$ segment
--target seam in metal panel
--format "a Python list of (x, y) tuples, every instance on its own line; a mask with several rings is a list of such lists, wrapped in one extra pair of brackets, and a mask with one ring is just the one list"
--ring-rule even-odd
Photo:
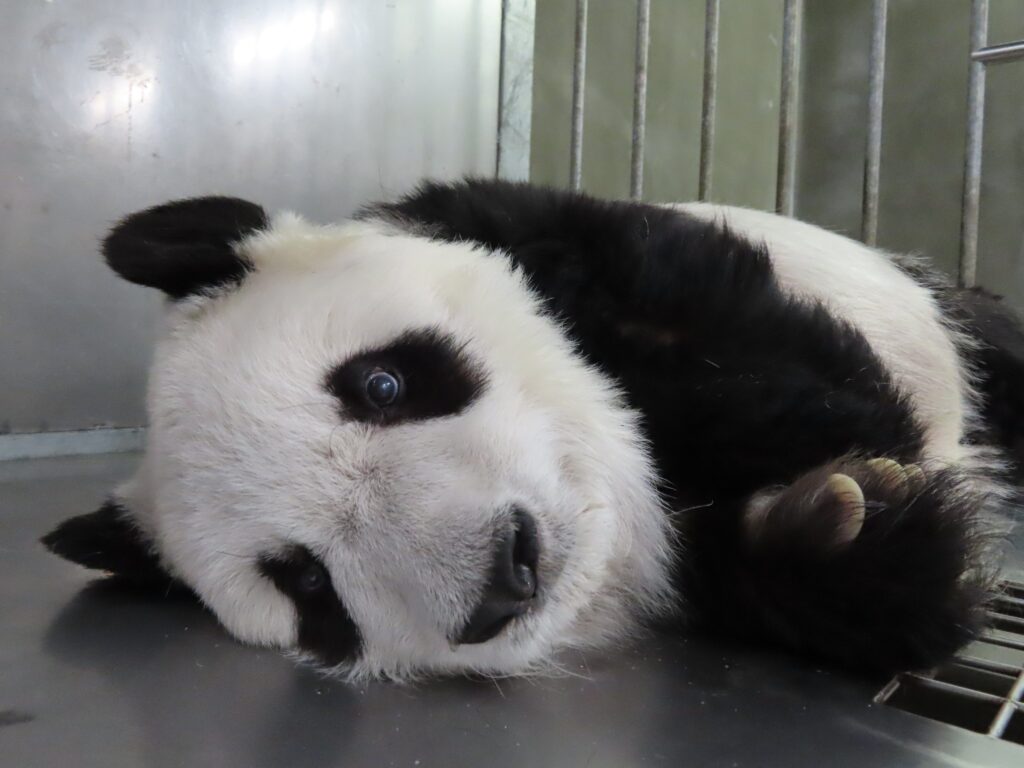
[(128, 452), (140, 450), (144, 447), (146, 428), (106, 428), (59, 432), (12, 434), (0, 435), (0, 461), (79, 455)]

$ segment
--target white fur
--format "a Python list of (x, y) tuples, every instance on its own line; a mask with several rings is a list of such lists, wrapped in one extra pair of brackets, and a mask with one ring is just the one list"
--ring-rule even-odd
[[(365, 651), (349, 674), (413, 675), (428, 670), (524, 671), (549, 658), (560, 647), (604, 642), (629, 632), (637, 617), (667, 604), (668, 528), (637, 421), (605, 379), (584, 365), (504, 256), (461, 245), (442, 245), (362, 223), (318, 228), (288, 214), (239, 249), (257, 268), (237, 289), (172, 306), (166, 335), (157, 348), (149, 393), (150, 427), (145, 465), (122, 493), (172, 571), (189, 583), (235, 635), (250, 642), (291, 647), (296, 641), (294, 608), (255, 568), (258, 554), (292, 543), (305, 545), (322, 558), (365, 640)], [(454, 336), (487, 370), (488, 384), (479, 400), (457, 416), (387, 427), (345, 421), (323, 384), (327, 371), (360, 351), (385, 344), (405, 331), (436, 327)], [(491, 642), (453, 647), (448, 639), (465, 623), (487, 574), (496, 518), (513, 504), (525, 506), (537, 520), (543, 544), (538, 605)]]

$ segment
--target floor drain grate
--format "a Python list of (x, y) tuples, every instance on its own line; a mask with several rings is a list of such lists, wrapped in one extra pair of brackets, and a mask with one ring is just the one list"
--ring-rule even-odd
[(876, 701), (916, 714), (1018, 744), (1024, 744), (1024, 582), (1003, 582), (989, 609), (990, 627), (981, 638), (969, 645), (950, 663), (924, 673), (904, 673), (891, 680), (876, 697)]

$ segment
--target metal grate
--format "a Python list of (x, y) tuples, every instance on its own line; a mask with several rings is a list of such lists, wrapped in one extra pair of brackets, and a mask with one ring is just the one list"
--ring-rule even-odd
[(968, 646), (950, 663), (923, 673), (904, 673), (895, 678), (879, 692), (875, 700), (909, 712), (1010, 742), (1024, 744), (1024, 582), (1004, 582), (992, 601), (989, 611), (990, 626), (981, 638)]

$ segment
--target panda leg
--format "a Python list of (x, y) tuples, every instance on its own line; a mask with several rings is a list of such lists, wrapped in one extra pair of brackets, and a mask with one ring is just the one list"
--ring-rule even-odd
[(916, 465), (901, 465), (889, 459), (867, 459), (850, 456), (810, 471), (788, 486), (765, 489), (725, 510), (704, 509), (684, 517), (684, 564), (679, 568), (682, 594), (696, 618), (733, 634), (763, 640), (849, 667), (884, 673), (938, 664), (971, 639), (982, 627), (984, 599), (993, 576), (984, 563), (987, 539), (979, 519), (985, 498), (963, 474), (951, 469), (928, 470)]

